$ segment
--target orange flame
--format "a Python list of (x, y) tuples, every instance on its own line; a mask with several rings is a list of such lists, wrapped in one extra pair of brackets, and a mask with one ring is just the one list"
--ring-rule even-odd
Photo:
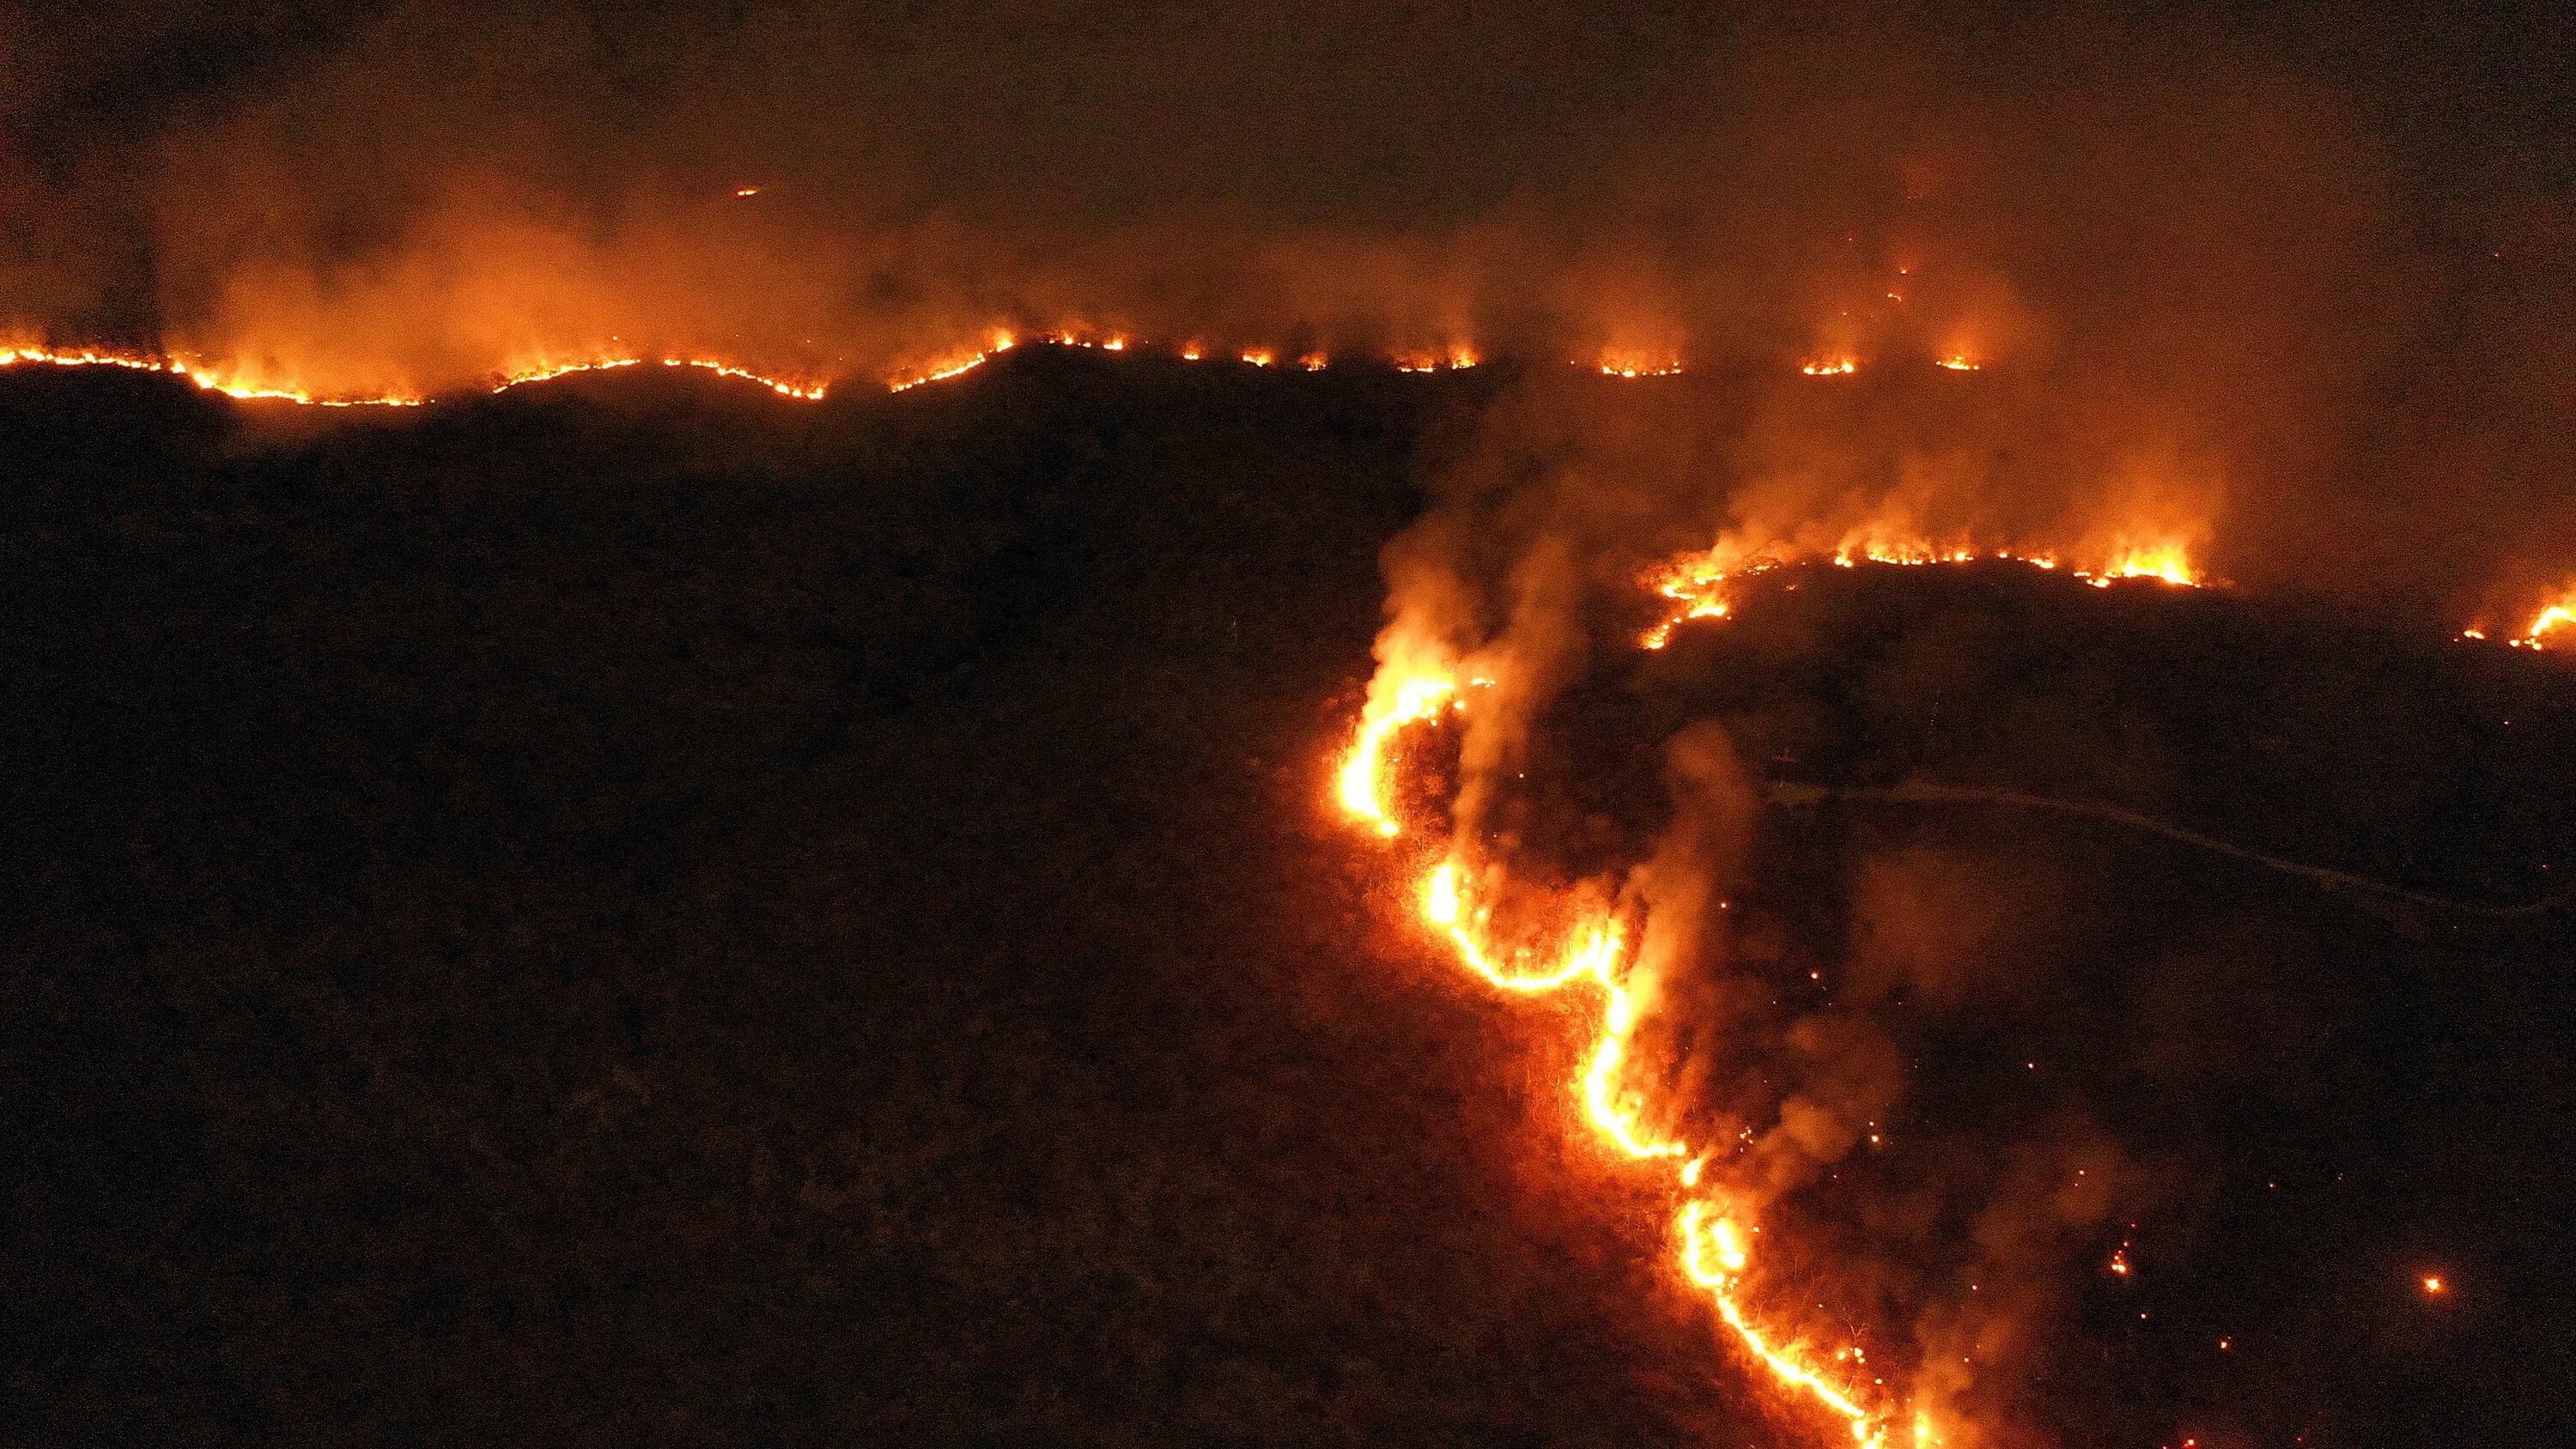
[(242, 400), (272, 400), (312, 406), (337, 407), (381, 406), (404, 407), (421, 406), (427, 399), (411, 395), (355, 396), (319, 396), (298, 388), (275, 386), (251, 380), (244, 375), (188, 358), (90, 348), (62, 350), (24, 344), (0, 348), (0, 367), (29, 363), (66, 367), (98, 366), (179, 375), (200, 388)]
[[(2048, 572), (2060, 568), (2059, 550), (1977, 546), (1963, 542), (1941, 543), (1872, 524), (1852, 530), (1829, 554), (1795, 540), (1753, 548), (1724, 539), (1705, 552), (1685, 554), (1648, 573), (1642, 583), (1673, 606), (1638, 637), (1640, 646), (1653, 651), (1667, 646), (1674, 630), (1688, 620), (1726, 617), (1731, 607), (1726, 595), (1730, 580), (1787, 566), (1824, 560), (1846, 569), (1864, 563), (1906, 566), (1973, 563), (1982, 560), (2013, 562)], [(2152, 579), (2176, 586), (2201, 587), (2205, 583), (2183, 542), (2168, 539), (2147, 543), (2118, 543), (2094, 567), (2069, 570), (2099, 588), (2124, 579)]]
[(1804, 375), (1821, 377), (1838, 376), (1849, 376), (1858, 372), (1857, 360), (1849, 357), (1814, 360), (1803, 363), (1800, 370)]
[[(1434, 866), (1420, 889), (1423, 919), (1449, 941), (1461, 963), (1500, 992), (1537, 997), (1586, 983), (1603, 998), (1600, 1034), (1575, 1089), (1585, 1119), (1604, 1142), (1630, 1161), (1667, 1163), (1674, 1170), (1679, 1271), (1706, 1294), (1735, 1339), (1785, 1392), (1838, 1418), (1860, 1449), (1884, 1449), (1887, 1413), (1865, 1407), (1797, 1342), (1783, 1343), (1755, 1322), (1740, 1293), (1751, 1262), (1746, 1236), (1720, 1198), (1699, 1187), (1708, 1155), (1644, 1127), (1645, 1104), (1622, 1084), (1622, 1069), (1640, 1008), (1625, 969), (1626, 927), (1618, 912), (1569, 891), (1556, 913), (1574, 922), (1555, 952), (1498, 951), (1490, 940), (1492, 906), (1471, 897), (1464, 863), (1455, 854)], [(1343, 809), (1390, 840), (1402, 832), (1384, 803), (1386, 752), (1394, 734), (1447, 708), (1463, 708), (1452, 674), (1411, 661), (1420, 651), (1397, 650), (1375, 680), (1359, 732), (1336, 773)], [(1929, 1420), (1915, 1417), (1917, 1445), (1932, 1443)], [(1836, 1359), (1860, 1363), (1858, 1349), (1845, 1349)]]
[(2551, 634), (2576, 627), (2576, 587), (2571, 587), (2562, 598), (2541, 610), (2520, 638), (2511, 642), (2519, 646), (2537, 650), (2551, 646), (2543, 641)]
[(1604, 353), (1596, 365), (1600, 375), (1629, 379), (1680, 375), (1684, 370), (1680, 357), (1668, 354), (1658, 355), (1612, 350)]
[(1382, 691), (1374, 681), (1357, 738), (1338, 773), (1338, 797), (1344, 809), (1390, 839), (1401, 833), (1384, 796), (1386, 786), (1384, 754), (1393, 736), (1405, 726), (1433, 716), (1444, 706), (1455, 707), (1456, 681), (1446, 672), (1427, 670), (1397, 678), (1391, 687)]

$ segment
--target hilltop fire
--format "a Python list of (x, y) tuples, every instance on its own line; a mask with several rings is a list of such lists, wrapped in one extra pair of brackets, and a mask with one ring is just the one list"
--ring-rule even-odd
[[(2043, 571), (2058, 571), (2066, 558), (2085, 558), (2079, 551), (1988, 546), (1910, 538), (1865, 524), (1829, 550), (1809, 549), (1788, 541), (1752, 546), (1726, 539), (1704, 552), (1681, 556), (1652, 571), (1642, 582), (1673, 606), (1637, 640), (1649, 650), (1665, 648), (1676, 628), (1690, 620), (1723, 618), (1731, 611), (1726, 592), (1731, 581), (1801, 563), (1824, 562), (1847, 568), (1863, 563), (1903, 566), (1974, 563), (1983, 560), (2019, 564)], [(2205, 581), (2189, 559), (2188, 545), (2176, 540), (2145, 544), (2119, 544), (2066, 573), (2101, 588), (2123, 580), (2151, 580), (2182, 587), (2201, 587)]]

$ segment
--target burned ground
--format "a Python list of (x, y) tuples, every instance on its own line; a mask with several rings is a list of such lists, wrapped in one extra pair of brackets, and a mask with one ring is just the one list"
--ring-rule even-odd
[[(1662, 1266), (1661, 1220), (1560, 1129), (1572, 1039), (1468, 991), (1409, 928), (1402, 874), (1326, 815), (1324, 768), (1350, 727), (1382, 596), (1376, 559), (1486, 383), (1349, 372), (1290, 378), (1035, 355), (934, 390), (812, 408), (660, 378), (572, 382), (383, 423), (287, 435), (157, 378), (0, 378), (10, 735), (0, 819), (9, 872), (0, 1064), (10, 1142), (8, 1436), (19, 1442), (1674, 1443), (1777, 1437)], [(2062, 971), (1913, 1098), (1926, 1123), (1995, 1111), (1988, 1059), (2023, 1035), (2107, 1042), (2124, 1011), (2230, 1043), (2204, 1060), (2124, 1050), (2105, 1109), (2152, 1152), (2204, 1171), (2138, 1275), (2171, 1334), (2112, 1324), (2106, 1286), (2086, 1287), (2061, 1390), (2089, 1432), (2322, 1426), (2307, 1442), (2543, 1443), (2568, 1421), (2561, 1217), (2576, 1195), (2551, 1136), (2571, 1097), (2562, 927), (2469, 927), (2356, 903), (2078, 824), (1932, 819), (1858, 806), (1777, 817), (1762, 856), (1781, 969), (1850, 946), (1865, 857), (1953, 850), (2114, 887), (2105, 919), (2153, 918), (2179, 898), (2232, 930), (2120, 973), (2117, 1001)], [(1934, 765), (2028, 765), (2045, 737), (2059, 787), (2176, 811), (2212, 834), (2449, 894), (2524, 895), (2559, 823), (2568, 739), (2566, 675), (2545, 658), (2437, 647), (2382, 623), (2271, 629), (2256, 604), (2109, 590), (2135, 627), (2073, 636), (2053, 695), (2003, 667), (2046, 608), (1913, 576), (1844, 580), (1846, 613), (1677, 640), (1664, 691), (1578, 693), (1551, 727), (1650, 749), (1689, 715), (1726, 716), (1797, 779), (1879, 784)], [(1933, 677), (1956, 681), (1935, 713), (1870, 711)], [(2437, 1261), (2458, 1292), (2429, 1312), (2406, 1284)], [(1606, 783), (1646, 829), (1653, 798)]]

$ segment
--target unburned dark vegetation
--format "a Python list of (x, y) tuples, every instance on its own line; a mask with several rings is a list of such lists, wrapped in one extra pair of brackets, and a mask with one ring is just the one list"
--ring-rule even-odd
[[(1352, 1443), (1479, 1445), (1788, 1442), (1816, 1426), (1764, 1418), (1698, 1309), (1666, 1279), (1658, 1210), (1563, 1128), (1575, 1033), (1467, 990), (1408, 922), (1408, 858), (1349, 834), (1325, 812), (1325, 765), (1354, 718), (1382, 593), (1376, 561), (1497, 381), (1339, 371), (1312, 378), (1039, 353), (919, 392), (802, 407), (722, 385), (610, 377), (316, 430), (132, 376), (0, 377), (8, 753), (0, 768), (0, 1120), (7, 1130), (5, 1408), (11, 1442)], [(2031, 896), (2050, 928), (1975, 937), (2052, 955), (2018, 984), (1887, 967), (1890, 999), (1946, 981), (1979, 1010), (1926, 1033), (1907, 1132), (1976, 1150), (2064, 1104), (2010, 1078), (2024, 1044), (2048, 1043), (2137, 1158), (2181, 1173), (2135, 1284), (2082, 1283), (2051, 1369), (2078, 1443), (2204, 1430), (2201, 1443), (2545, 1443), (2568, 1422), (2565, 1113), (2566, 917), (2496, 924), (2391, 906), (2085, 823), (1847, 804), (1771, 814), (1745, 903), (1784, 982), (1891, 960), (1865, 901), (1892, 880)], [(1574, 692), (1539, 733), (1595, 798), (1560, 804), (1568, 855), (1634, 853), (1657, 824), (1661, 740), (1695, 717), (1726, 719), (1754, 769), (1808, 784), (1997, 783), (2148, 808), (2249, 847), (2472, 900), (2531, 899), (2566, 870), (2572, 695), (2556, 664), (2310, 605), (1921, 571), (1853, 571), (1780, 595)], [(2438, 1267), (2457, 1291), (2429, 1310), (2409, 1284)]]

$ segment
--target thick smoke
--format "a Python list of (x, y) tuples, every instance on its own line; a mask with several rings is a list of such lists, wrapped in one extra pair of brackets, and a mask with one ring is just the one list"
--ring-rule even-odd
[[(1974, 385), (1894, 402), (1749, 403), (1763, 424), (1734, 440), (1748, 522), (1812, 527), (1860, 495), (1904, 495), (1933, 523), (2007, 530), (2056, 523), (2122, 489), (2117, 528), (2144, 502), (2193, 524), (2227, 513), (2211, 543), (2222, 566), (2301, 559), (2321, 583), (2387, 582), (2508, 613), (2571, 557), (2567, 470), (2563, 182), (2528, 158), (2562, 102), (2526, 61), (2550, 40), (2464, 16), (2372, 36), (2299, 20), (2264, 26), (2089, 14), (1932, 22), (1898, 8), (1823, 22), (1751, 11), (1605, 20), (1580, 10), (1334, 6), (1288, 19), (1253, 9), (1097, 16), (1040, 5), (658, 10), (216, 7), (11, 16), (0, 186), (9, 203), (0, 302), (16, 331), (184, 348), (250, 377), (336, 392), (433, 389), (542, 363), (640, 350), (714, 354), (789, 376), (881, 377), (936, 363), (1007, 325), (1378, 356), (1459, 346), (1542, 365), (1684, 366), (1735, 391), (1774, 392), (1801, 362), (1855, 359), (1846, 394), (1944, 358), (1975, 360)], [(1884, 445), (1899, 426), (1924, 440), (1900, 462)]]

